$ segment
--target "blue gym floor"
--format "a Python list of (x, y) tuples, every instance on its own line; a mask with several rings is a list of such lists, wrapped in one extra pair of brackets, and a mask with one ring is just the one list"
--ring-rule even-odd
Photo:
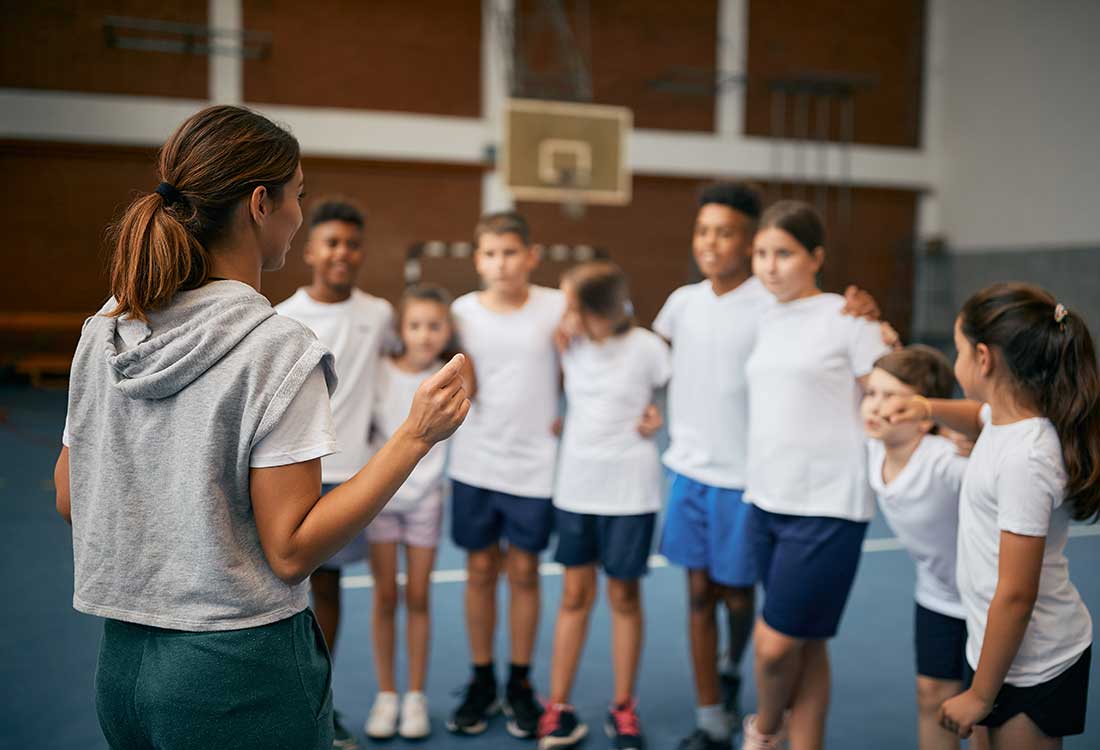
[[(0, 483), (4, 613), (0, 626), (0, 748), (67, 750), (107, 748), (98, 728), (93, 701), (93, 680), (101, 622), (71, 610), (72, 566), (69, 529), (53, 510), (52, 467), (60, 446), (66, 394), (0, 386)], [(898, 549), (880, 519), (872, 525), (865, 554), (839, 637), (832, 642), (833, 692), (827, 744), (832, 747), (893, 749), (915, 747), (915, 715), (911, 638), (913, 567), (905, 552)], [(647, 635), (639, 687), (640, 713), (651, 750), (670, 749), (693, 727), (694, 706), (685, 630), (685, 597), (682, 571), (657, 566), (644, 583)], [(460, 575), (443, 574), (433, 588), (433, 650), (428, 690), (436, 734), (423, 744), (395, 741), (378, 745), (389, 747), (466, 748), (535, 747), (510, 738), (499, 720), (480, 738), (455, 738), (441, 725), (468, 673)], [(368, 629), (371, 590), (364, 565), (346, 570), (344, 616), (336, 651), (334, 686), (336, 704), (349, 726), (359, 734), (374, 692)], [(587, 748), (607, 747), (600, 728), (611, 685), (607, 608), (603, 603), (595, 613), (573, 700), (592, 730)], [(1095, 618), (1100, 618), (1100, 536), (1100, 527), (1076, 527), (1068, 548), (1073, 578)], [(543, 584), (543, 609), (533, 677), (537, 687), (546, 690), (553, 620), (560, 593), (560, 579), (549, 565)], [(1100, 658), (1092, 666), (1092, 690), (1086, 734), (1066, 741), (1066, 748), (1100, 748)], [(460, 552), (444, 541), (436, 570), (460, 571), (463, 564)], [(498, 663), (507, 659), (507, 631), (498, 630)], [(751, 709), (755, 699), (748, 679), (742, 704)]]

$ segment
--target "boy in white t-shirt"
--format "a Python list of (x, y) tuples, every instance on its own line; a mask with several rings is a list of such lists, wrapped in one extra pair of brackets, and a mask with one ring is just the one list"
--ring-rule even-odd
[(484, 215), (475, 227), (475, 264), (485, 290), (460, 296), (451, 307), (462, 350), (469, 353), (476, 373), (477, 393), (464, 426), (451, 439), (449, 474), (452, 480), (452, 539), (467, 552), (466, 621), (474, 673), (460, 704), (446, 724), (451, 732), (476, 735), (487, 729), (487, 721), (500, 707), (493, 661), (497, 580), (502, 571), (507, 574), (509, 589), (511, 664), (503, 705), (510, 733), (522, 739), (535, 737), (541, 709), (528, 678), (539, 616), (538, 555), (547, 547), (553, 526), (552, 492), (558, 440), (553, 429), (559, 413), (560, 366), (553, 340), (566, 306), (561, 291), (529, 284), (529, 275), (538, 263), (538, 252), (530, 245), (528, 223), (519, 213), (507, 212)]
[[(303, 257), (314, 273), (311, 284), (276, 306), (277, 312), (305, 324), (334, 355), (339, 385), (330, 402), (340, 452), (322, 458), (322, 488), (324, 492), (352, 477), (370, 459), (369, 435), (375, 374), (381, 354), (396, 347), (391, 303), (361, 291), (355, 286), (364, 254), (364, 217), (358, 207), (341, 200), (324, 200), (311, 211), (308, 234)], [(340, 566), (367, 559), (367, 542), (363, 534), (310, 575), (313, 607), (330, 651), (334, 652), (340, 619)], [(355, 739), (338, 721), (334, 746), (346, 749), (356, 747)]]
[(914, 345), (887, 354), (877, 361), (869, 377), (861, 406), (868, 443), (868, 477), (885, 519), (916, 563), (914, 631), (919, 750), (945, 750), (959, 747), (959, 739), (938, 724), (940, 704), (962, 691), (965, 673), (966, 623), (964, 610), (955, 580), (959, 495), (968, 460), (958, 454), (955, 443), (937, 433), (931, 420), (893, 424), (888, 420), (898, 407), (916, 396), (928, 398), (951, 398), (955, 383), (950, 364), (941, 352), (926, 346)]

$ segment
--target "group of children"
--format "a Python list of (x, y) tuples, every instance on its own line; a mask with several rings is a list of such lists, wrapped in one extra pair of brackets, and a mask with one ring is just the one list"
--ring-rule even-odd
[[(743, 748), (821, 748), (829, 699), (828, 639), (837, 634), (875, 502), (917, 563), (915, 635), (921, 749), (956, 747), (981, 722), (993, 747), (1057, 747), (1061, 737), (1083, 730), (1092, 622), (1068, 576), (1064, 550), (1069, 520), (1095, 517), (1100, 501), (1100, 388), (1089, 333), (1081, 320), (1033, 287), (1000, 285), (973, 297), (958, 317), (956, 374), (968, 400), (950, 401), (956, 381), (943, 355), (924, 347), (899, 348), (868, 294), (822, 294), (816, 282), (826, 251), (823, 224), (811, 206), (784, 200), (763, 211), (757, 193), (745, 184), (720, 183), (701, 192), (692, 251), (704, 281), (675, 290), (648, 331), (635, 323), (626, 276), (610, 262), (587, 263), (568, 270), (555, 290), (528, 282), (538, 260), (524, 217), (511, 211), (486, 215), (476, 224), (474, 260), (483, 288), (454, 300), (437, 286), (410, 287), (395, 310), (355, 287), (363, 253), (364, 216), (350, 204), (329, 200), (314, 209), (305, 250), (314, 281), (276, 308), (308, 325), (334, 354), (341, 385), (331, 403), (342, 451), (321, 462), (325, 486), (346, 480), (402, 421), (418, 384), (458, 348), (469, 358), (470, 415), (445, 447), (437, 445), (367, 530), (364, 545), (347, 549), (311, 577), (315, 612), (332, 649), (339, 621), (339, 564), (367, 557), (375, 580), (372, 628), (379, 691), (364, 728), (370, 738), (423, 738), (431, 731), (424, 691), (430, 638), (429, 585), (449, 483), (451, 539), (466, 552), (465, 613), (473, 675), (445, 726), (454, 733), (480, 734), (501, 710), (513, 737), (538, 740), (539, 749), (574, 747), (589, 731), (569, 701), (603, 568), (611, 614), (614, 685), (604, 727), (615, 749), (644, 745), (635, 694), (644, 623), (640, 590), (668, 482), (659, 552), (687, 571), (688, 629), (697, 708), (696, 725), (679, 750), (729, 749), (737, 721), (742, 656), (752, 636), (758, 712), (743, 718)], [(540, 609), (539, 557), (554, 537), (565, 578), (555, 626), (548, 701), (537, 700), (530, 673)], [(399, 699), (394, 664), (398, 547), (406, 554), (408, 691)], [(502, 573), (509, 583), (510, 668), (501, 692), (495, 667), (496, 591)], [(653, 437), (662, 424), (654, 394), (667, 385), (669, 448), (661, 457)], [(355, 747), (355, 739), (336, 719), (336, 747)], [(719, 608), (729, 622), (725, 653), (720, 653)], [(759, 618), (753, 592), (758, 582), (766, 596)], [(976, 441), (969, 460), (959, 453), (967, 440)]]

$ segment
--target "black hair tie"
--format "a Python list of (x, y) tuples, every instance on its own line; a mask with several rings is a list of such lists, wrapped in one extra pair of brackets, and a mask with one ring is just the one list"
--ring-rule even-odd
[(185, 201), (184, 197), (180, 191), (174, 186), (167, 182), (161, 182), (154, 191), (162, 197), (166, 206), (170, 206)]

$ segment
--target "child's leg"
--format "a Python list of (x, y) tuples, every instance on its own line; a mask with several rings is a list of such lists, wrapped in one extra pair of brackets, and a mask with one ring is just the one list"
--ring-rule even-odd
[(919, 750), (958, 750), (960, 743), (957, 735), (943, 728), (939, 722), (939, 713), (942, 703), (962, 691), (962, 681), (948, 680), (916, 675), (916, 687), (918, 707), (918, 728)]
[(753, 587), (732, 587), (724, 586), (720, 588), (722, 600), (727, 610), (729, 634), (729, 655), (730, 661), (735, 667), (740, 665), (752, 632), (755, 620), (755, 592)]
[(341, 609), (340, 570), (333, 568), (319, 568), (310, 575), (310, 582), (313, 608), (316, 618), (324, 636), (330, 653), (334, 653), (339, 625)]
[(531, 660), (537, 631), (540, 603), (540, 586), (537, 555), (520, 549), (510, 545), (504, 558), (509, 584), (510, 601), (509, 608), (511, 639), (511, 663), (518, 665), (529, 665)]
[(826, 640), (809, 640), (803, 642), (801, 672), (797, 679), (794, 694), (791, 700), (789, 723), (790, 750), (821, 750), (824, 745), (825, 725), (830, 695), (830, 672)]
[(717, 589), (705, 569), (688, 569), (689, 602), (689, 636), (697, 701), (698, 706), (711, 706), (719, 704), (721, 700), (716, 660), (718, 637), (715, 614), (717, 597)]
[(1061, 738), (1055, 738), (1045, 735), (1033, 721), (1025, 713), (1019, 713), (999, 727), (988, 729), (990, 750), (1060, 750), (1063, 744)]
[(493, 661), (493, 644), (496, 621), (496, 591), (500, 565), (500, 549), (496, 543), (484, 549), (471, 551), (467, 554), (467, 579), (465, 595), (466, 622), (472, 661), (476, 665), (486, 665)]
[(578, 664), (585, 642), (591, 609), (596, 595), (597, 580), (595, 565), (566, 566), (563, 582), (562, 599), (555, 626), (551, 671), (550, 703), (568, 703)]
[(375, 542), (370, 545), (369, 558), (371, 572), (374, 579), (374, 591), (372, 613), (372, 634), (375, 668), (380, 692), (397, 692), (394, 671), (395, 626), (395, 614), (398, 600), (397, 573), (397, 544), (393, 542)]
[(431, 581), (430, 576), (435, 563), (436, 547), (406, 546), (407, 576), (405, 599), (407, 614), (407, 641), (409, 680), (408, 689), (414, 692), (423, 692), (427, 672), (430, 638), (430, 619), (429, 608)]
[(638, 665), (643, 641), (643, 622), (639, 579), (627, 580), (608, 578), (607, 588), (612, 620), (612, 647), (615, 689), (613, 705), (621, 705), (633, 697)]
[(803, 671), (803, 650), (806, 642), (785, 635), (768, 626), (761, 617), (757, 622), (753, 634), (755, 657), (755, 674), (758, 696), (756, 727), (759, 732), (770, 735), (776, 733), (782, 725), (784, 713), (791, 704)]

